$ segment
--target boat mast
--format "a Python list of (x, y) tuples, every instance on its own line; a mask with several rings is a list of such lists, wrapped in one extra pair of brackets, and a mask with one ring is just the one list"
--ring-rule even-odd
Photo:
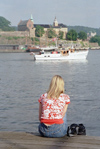
[(57, 40), (58, 38), (56, 36), (56, 48), (57, 46)]
[(48, 29), (46, 32), (46, 46), (48, 46)]

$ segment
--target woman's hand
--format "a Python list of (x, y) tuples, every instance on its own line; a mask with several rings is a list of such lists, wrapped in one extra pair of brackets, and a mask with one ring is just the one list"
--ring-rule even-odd
[(41, 120), (41, 116), (42, 110), (42, 105), (43, 104), (39, 103), (39, 122)]

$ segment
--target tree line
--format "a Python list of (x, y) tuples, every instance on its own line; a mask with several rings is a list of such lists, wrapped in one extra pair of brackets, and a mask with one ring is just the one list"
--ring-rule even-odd
[[(86, 40), (87, 38), (87, 34), (85, 32), (81, 31), (78, 33), (74, 30), (73, 29), (71, 30), (67, 33), (66, 38), (67, 40), (71, 40), (76, 41), (78, 39)], [(49, 28), (48, 30), (47, 28), (46, 35), (49, 39), (50, 38), (56, 37), (60, 39), (63, 39), (64, 32), (63, 31), (59, 31), (59, 32), (58, 36), (55, 32), (56, 31), (52, 29), (54, 28)], [(44, 28), (41, 26), (37, 25), (36, 27), (35, 34), (37, 37), (42, 37), (45, 32), (44, 33)]]
[[(80, 31), (78, 34), (75, 30), (71, 29), (70, 32), (69, 30), (66, 36), (66, 39), (72, 41), (70, 40), (74, 41), (78, 41), (76, 40), (79, 39), (83, 41), (85, 41), (87, 38), (87, 33), (83, 31)], [(49, 28), (51, 29), (48, 29), (46, 34), (48, 35), (45, 35), (49, 38), (57, 37), (59, 39), (63, 39), (63, 34), (65, 34), (61, 31), (60, 30), (58, 35), (57, 36), (54, 30), (52, 29), (54, 28)], [(37, 37), (42, 37), (44, 33), (44, 28), (41, 26), (37, 25), (36, 28), (35, 33)], [(100, 36), (97, 35), (95, 36), (91, 38), (90, 38), (89, 42), (95, 42), (93, 43), (97, 42), (99, 45), (100, 47)]]
[(72, 29), (76, 31), (78, 34), (81, 30), (82, 31), (86, 33), (90, 33), (91, 32), (95, 33), (95, 31), (97, 35), (100, 36), (100, 28), (95, 28), (82, 26), (67, 26), (68, 28), (68, 30), (72, 30)]
[(38, 37), (42, 37), (44, 33), (46, 34), (44, 35), (48, 38), (52, 38), (57, 37), (60, 39), (63, 39), (64, 32), (60, 31), (59, 32), (58, 36), (53, 29), (52, 27), (46, 30), (48, 31), (45, 32), (44, 29), (42, 26), (38, 25), (36, 26), (35, 35)]

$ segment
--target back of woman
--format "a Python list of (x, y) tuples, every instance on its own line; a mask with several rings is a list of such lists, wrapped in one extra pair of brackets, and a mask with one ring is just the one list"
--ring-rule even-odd
[(39, 127), (39, 131), (42, 136), (49, 137), (62, 137), (67, 134), (67, 116), (66, 118), (67, 112), (66, 113), (69, 102), (70, 104), (70, 99), (68, 95), (66, 94), (64, 94), (64, 82), (61, 76), (57, 75), (55, 75), (52, 79), (48, 90), (47, 93), (42, 94), (38, 101), (39, 101), (39, 118), (40, 122)]

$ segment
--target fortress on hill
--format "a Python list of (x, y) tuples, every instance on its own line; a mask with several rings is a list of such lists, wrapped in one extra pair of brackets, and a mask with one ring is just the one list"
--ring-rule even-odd
[(68, 31), (68, 30), (67, 26), (61, 23), (59, 24), (56, 18), (56, 16), (53, 23), (53, 25), (43, 24), (34, 24), (33, 18), (31, 14), (31, 19), (27, 20), (21, 20), (18, 24), (18, 31), (28, 31), (29, 32), (29, 36), (31, 37), (35, 37), (35, 30), (37, 25), (39, 25), (43, 27), (45, 32), (43, 36), (45, 37), (46, 36), (46, 32), (49, 28), (53, 28), (53, 29), (58, 36), (60, 30), (61, 31), (65, 34), (63, 34), (63, 39), (66, 39), (66, 35)]

